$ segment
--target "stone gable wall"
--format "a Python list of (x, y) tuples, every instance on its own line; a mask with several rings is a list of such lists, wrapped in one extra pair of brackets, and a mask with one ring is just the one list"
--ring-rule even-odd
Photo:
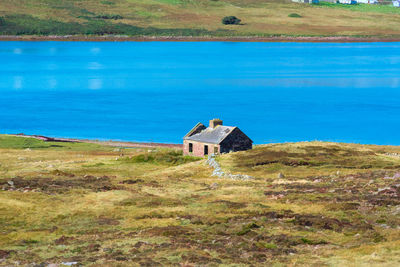
[(242, 151), (252, 149), (252, 143), (251, 139), (246, 136), (240, 129), (237, 128), (221, 142), (220, 147), (221, 153), (227, 153), (237, 151)]
[[(212, 144), (197, 142), (196, 141), (184, 140), (183, 149), (183, 154), (186, 155), (190, 155), (202, 157), (204, 156), (204, 146), (207, 145), (208, 145), (208, 149), (209, 155), (214, 153), (214, 148), (217, 148), (217, 154), (221, 153), (220, 152), (220, 146), (216, 144)], [(189, 143), (192, 143), (193, 145), (193, 151), (191, 154), (189, 151)]]

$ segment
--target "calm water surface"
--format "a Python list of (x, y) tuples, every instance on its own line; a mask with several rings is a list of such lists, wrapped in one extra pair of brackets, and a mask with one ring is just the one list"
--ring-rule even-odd
[(217, 117), (224, 120), (224, 124), (238, 126), (257, 143), (311, 140), (319, 140), (400, 145), (400, 43), (364, 43), (342, 44), (320, 43), (256, 43), (206, 42), (0, 42), (0, 133), (15, 133), (38, 134), (62, 137), (113, 139), (137, 141), (180, 142), (182, 137), (198, 121), (206, 123), (210, 118)]

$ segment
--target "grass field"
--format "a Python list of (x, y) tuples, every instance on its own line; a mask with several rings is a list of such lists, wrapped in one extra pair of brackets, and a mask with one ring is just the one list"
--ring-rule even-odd
[(75, 262), (85, 266), (250, 266), (390, 266), (398, 266), (400, 262), (400, 147), (311, 142), (261, 145), (249, 151), (229, 154), (216, 157), (224, 171), (252, 175), (253, 179), (246, 181), (212, 177), (212, 169), (200, 158), (182, 156), (179, 150), (157, 148), (149, 150), (141, 148), (123, 149), (91, 144), (55, 143), (2, 135), (0, 139), (0, 266), (9, 266)]
[[(289, 36), (357, 36), (396, 37), (400, 36), (400, 9), (390, 6), (383, 6), (360, 4), (352, 6), (323, 3), (316, 5), (303, 4), (282, 0), (106, 0), (102, 1), (96, 0), (2, 0), (0, 4), (0, 35), (56, 35), (79, 34), (100, 35), (107, 34), (137, 36)], [(224, 16), (235, 16), (242, 20), (242, 25), (224, 25), (220, 22)], [(300, 16), (288, 16), (296, 13)]]

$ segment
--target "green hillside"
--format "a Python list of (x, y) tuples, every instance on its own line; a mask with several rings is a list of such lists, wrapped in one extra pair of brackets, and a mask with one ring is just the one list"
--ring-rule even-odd
[[(317, 5), (300, 4), (282, 0), (1, 0), (0, 5), (0, 35), (101, 35), (107, 34), (137, 36), (271, 36), (279, 35), (288, 36), (364, 36), (387, 37), (400, 36), (400, 9), (390, 6), (382, 6), (361, 4), (353, 6), (324, 3)], [(222, 19), (227, 16), (235, 16), (241, 20), (241, 25), (222, 25)]]

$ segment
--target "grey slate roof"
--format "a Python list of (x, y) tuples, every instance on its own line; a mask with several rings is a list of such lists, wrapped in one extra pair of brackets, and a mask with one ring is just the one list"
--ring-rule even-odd
[(209, 127), (205, 129), (199, 133), (184, 138), (185, 140), (189, 140), (207, 143), (218, 144), (224, 140), (236, 127), (219, 125), (218, 127), (212, 128)]

